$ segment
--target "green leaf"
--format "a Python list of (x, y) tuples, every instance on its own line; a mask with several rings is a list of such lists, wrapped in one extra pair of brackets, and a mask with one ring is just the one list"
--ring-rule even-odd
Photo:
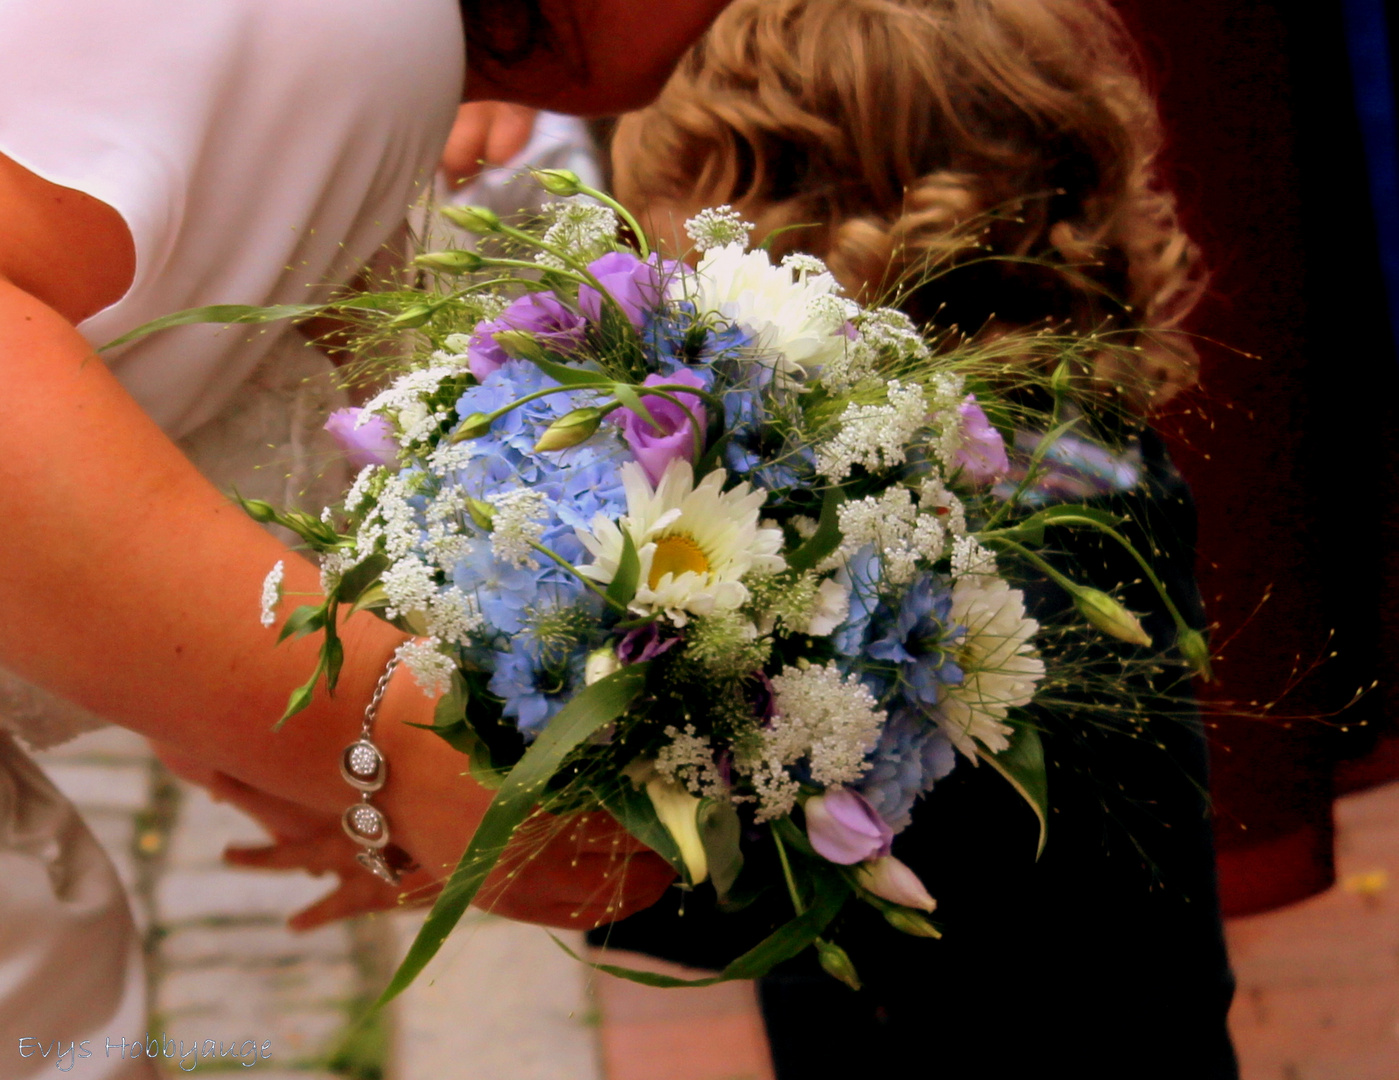
[(327, 604), (298, 606), (288, 617), (284, 623), (278, 637), (279, 643), (291, 637), (301, 637), (323, 628), (328, 613)]
[(622, 528), (623, 548), (616, 573), (606, 592), (607, 599), (624, 607), (634, 598), (639, 583), (640, 567), (639, 556), (629, 529)]
[(281, 717), (273, 726), (274, 731), (279, 730), (290, 717), (306, 709), (312, 701), (316, 683), (325, 669), (325, 656), (323, 652), (314, 671), (308, 681), (293, 691), (289, 698), (287, 706)]
[(381, 553), (373, 553), (344, 572), (335, 590), (335, 598), (338, 603), (354, 604), (368, 587), (375, 583), (389, 566), (389, 558)]
[(655, 431), (662, 431), (661, 427), (647, 409), (631, 384), (620, 382), (611, 384), (611, 389), (616, 399), (634, 412)]
[(389, 605), (389, 597), (382, 585), (376, 584), (364, 590), (350, 607), (347, 613), (347, 618), (363, 610), (381, 610)]
[(622, 715), (644, 688), (649, 665), (644, 662), (624, 668), (582, 690), (548, 724), (506, 778), (486, 812), (471, 841), (391, 981), (374, 1006), (381, 1008), (404, 990), (436, 954), (481, 888), (519, 825), (529, 816), (547, 782), (552, 778), (568, 755), (598, 730)]
[(978, 756), (1004, 777), (1026, 801), (1034, 812), (1039, 822), (1039, 834), (1036, 853), (1036, 860), (1042, 854), (1046, 843), (1049, 807), (1047, 775), (1042, 744), (1038, 731), (1027, 723), (1011, 721), (1016, 725), (1008, 749), (994, 755), (978, 746)]
[(162, 330), (187, 325), (215, 323), (220, 324), (258, 324), (306, 317), (337, 309), (373, 309), (381, 306), (381, 298), (377, 296), (355, 296), (319, 304), (257, 306), (225, 304), (188, 309), (155, 319), (100, 347), (99, 351), (110, 350)]
[(604, 787), (595, 787), (591, 790), (608, 812), (635, 838), (666, 860), (682, 878), (686, 878), (687, 871), (678, 846), (670, 833), (659, 820), (651, 800), (644, 790), (637, 789), (628, 779), (622, 778), (617, 783)]
[(100, 351), (110, 350), (162, 330), (186, 325), (211, 323), (226, 324), (258, 324), (308, 316), (322, 311), (332, 305), (316, 304), (256, 306), (223, 304), (189, 309), (158, 318), (144, 324), (101, 347)]
[(568, 955), (602, 972), (645, 985), (662, 988), (705, 987), (728, 981), (756, 979), (766, 974), (776, 965), (794, 957), (813, 944), (839, 912), (850, 894), (849, 889), (841, 879), (831, 876), (820, 879), (826, 887), (819, 890), (811, 907), (775, 931), (753, 948), (736, 959), (715, 976), (691, 980), (584, 960), (555, 936), (555, 941)]
[(703, 799), (697, 813), (697, 824), (709, 869), (711, 879), (721, 904), (726, 902), (744, 864), (744, 858), (740, 846), (742, 827), (736, 808), (729, 799)]
[(811, 569), (836, 550), (841, 542), (838, 511), (845, 498), (843, 491), (837, 486), (826, 490), (816, 532), (787, 558), (788, 566), (795, 571), (802, 572)]
[(1120, 516), (1095, 508), (1078, 505), (1058, 505), (1046, 508), (1005, 528), (986, 533), (982, 538), (1009, 539), (1035, 547), (1042, 547), (1045, 542), (1045, 528), (1052, 526), (1081, 526), (1112, 529), (1123, 521)]
[(326, 681), (327, 691), (332, 694), (337, 686), (344, 660), (344, 647), (342, 641), (333, 631), (332, 624), (327, 622), (327, 634), (323, 649), (325, 659)]
[(545, 355), (525, 357), (542, 371), (561, 385), (583, 387), (604, 388), (610, 385), (610, 381), (599, 372), (564, 363)]

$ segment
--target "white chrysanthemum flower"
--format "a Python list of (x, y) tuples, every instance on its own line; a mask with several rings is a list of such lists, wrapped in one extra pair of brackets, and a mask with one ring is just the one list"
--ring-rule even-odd
[(531, 545), (543, 535), (545, 524), (538, 519), (544, 514), (548, 501), (542, 493), (524, 488), (515, 488), (506, 492), (489, 495), (489, 501), (494, 508), (491, 537), (492, 551), (495, 557), (518, 567), (528, 566), (533, 560), (534, 550)]
[(774, 266), (765, 250), (746, 252), (743, 245), (736, 243), (707, 251), (695, 272), (675, 275), (669, 287), (672, 299), (692, 301), (700, 313), (713, 312), (752, 335), (757, 361), (773, 367), (776, 385), (783, 388), (804, 380), (808, 368), (817, 368), (842, 353), (846, 345), (845, 322), (859, 307), (839, 296), (840, 286), (830, 273), (794, 272), (792, 267)]
[(705, 209), (684, 223), (685, 232), (700, 252), (732, 245), (740, 245), (746, 248), (754, 225), (743, 220), (740, 214), (730, 206), (723, 205)]
[(453, 660), (438, 650), (442, 642), (436, 638), (408, 641), (398, 648), (396, 656), (412, 673), (418, 686), (427, 697), (434, 697), (450, 691), (455, 664)]
[(260, 621), (262, 626), (271, 628), (276, 620), (276, 608), (282, 597), (282, 585), (285, 569), (284, 562), (279, 560), (269, 572), (264, 580), (261, 593), (261, 610)]
[(1010, 708), (1028, 705), (1045, 673), (1044, 662), (1035, 654), (1031, 640), (1038, 630), (1038, 623), (1025, 615), (1024, 595), (1000, 578), (977, 576), (962, 577), (954, 587), (949, 621), (966, 628), (956, 659), (965, 674), (961, 685), (949, 686), (933, 714), (940, 728), (963, 754), (975, 760), (978, 742), (993, 754), (1007, 749), (1012, 728), (1004, 722)]
[(849, 613), (849, 588), (831, 577), (820, 583), (815, 592), (814, 600), (804, 619), (788, 621), (795, 631), (817, 637), (829, 636), (843, 622)]
[(640, 584), (630, 607), (640, 615), (662, 610), (675, 625), (684, 626), (690, 616), (739, 608), (750, 595), (741, 579), (751, 571), (777, 572), (783, 570), (781, 530), (760, 527), (759, 512), (767, 494), (742, 482), (730, 491), (721, 491), (727, 473), (720, 469), (710, 473), (696, 486), (690, 464), (681, 458), (671, 462), (654, 491), (637, 463), (624, 463), (621, 472), (628, 500), (628, 513), (615, 523), (599, 513), (589, 529), (576, 532), (595, 560), (578, 571), (603, 584), (613, 581), (624, 551), (623, 530), (630, 534), (640, 560)]

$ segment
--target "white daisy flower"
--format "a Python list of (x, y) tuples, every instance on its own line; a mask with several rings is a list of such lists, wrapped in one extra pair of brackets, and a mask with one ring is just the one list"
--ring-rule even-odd
[(746, 251), (740, 242), (707, 251), (695, 272), (676, 275), (669, 286), (673, 300), (691, 300), (699, 312), (714, 312), (752, 335), (759, 361), (772, 366), (778, 386), (787, 386), (804, 379), (808, 368), (816, 368), (842, 354), (849, 342), (844, 330), (847, 320), (860, 309), (839, 295), (840, 286), (829, 272), (812, 273), (807, 265), (774, 266), (765, 250)]
[(1012, 729), (1004, 721), (1010, 708), (1029, 704), (1045, 671), (1043, 660), (1035, 655), (1031, 641), (1038, 629), (1038, 623), (1025, 615), (1024, 595), (999, 578), (975, 575), (961, 578), (954, 587), (949, 621), (967, 628), (957, 659), (966, 677), (960, 685), (948, 687), (933, 716), (959, 751), (975, 761), (977, 742), (994, 754), (1006, 750)]
[(690, 616), (739, 608), (750, 595), (741, 580), (751, 571), (778, 572), (784, 569), (781, 530), (760, 527), (759, 512), (767, 494), (742, 483), (729, 491), (721, 490), (727, 474), (721, 469), (710, 473), (696, 486), (690, 464), (681, 458), (671, 462), (654, 491), (639, 465), (629, 461), (620, 469), (628, 499), (628, 513), (615, 523), (599, 513), (589, 530), (576, 531), (595, 561), (579, 568), (579, 572), (602, 584), (610, 583), (618, 570), (624, 548), (623, 530), (630, 534), (640, 560), (639, 586), (630, 608), (643, 616), (660, 610), (677, 626), (685, 625)]

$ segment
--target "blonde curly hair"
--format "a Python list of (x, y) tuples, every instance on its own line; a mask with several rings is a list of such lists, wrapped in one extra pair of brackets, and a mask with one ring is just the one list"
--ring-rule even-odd
[(1130, 40), (1108, 0), (735, 0), (694, 46), (653, 105), (621, 118), (613, 138), (618, 196), (656, 221), (659, 208), (733, 203), (755, 221), (759, 237), (785, 229), (770, 244), (775, 255), (798, 249), (821, 255), (850, 293), (865, 302), (888, 296), (901, 282), (923, 282), (900, 298), (909, 315), (974, 332), (1053, 325), (1083, 332), (1122, 329), (1135, 349), (1104, 349), (1095, 373), (1144, 413), (1195, 381), (1197, 355), (1178, 328), (1204, 288), (1200, 251), (1178, 225), (1174, 196), (1160, 184), (1155, 163), (1163, 140), (1159, 118)]

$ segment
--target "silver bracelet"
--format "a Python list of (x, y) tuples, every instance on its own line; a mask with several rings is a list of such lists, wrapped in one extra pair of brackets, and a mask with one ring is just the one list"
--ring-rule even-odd
[(388, 770), (387, 761), (371, 737), (378, 710), (398, 661), (396, 654), (388, 663), (364, 712), (361, 737), (342, 752), (340, 766), (342, 777), (360, 793), (360, 800), (347, 808), (342, 816), (342, 825), (348, 837), (364, 848), (356, 857), (358, 862), (388, 884), (398, 885), (404, 873), (417, 868), (408, 853), (391, 841), (388, 822), (382, 811), (371, 802), (371, 797), (385, 785)]

